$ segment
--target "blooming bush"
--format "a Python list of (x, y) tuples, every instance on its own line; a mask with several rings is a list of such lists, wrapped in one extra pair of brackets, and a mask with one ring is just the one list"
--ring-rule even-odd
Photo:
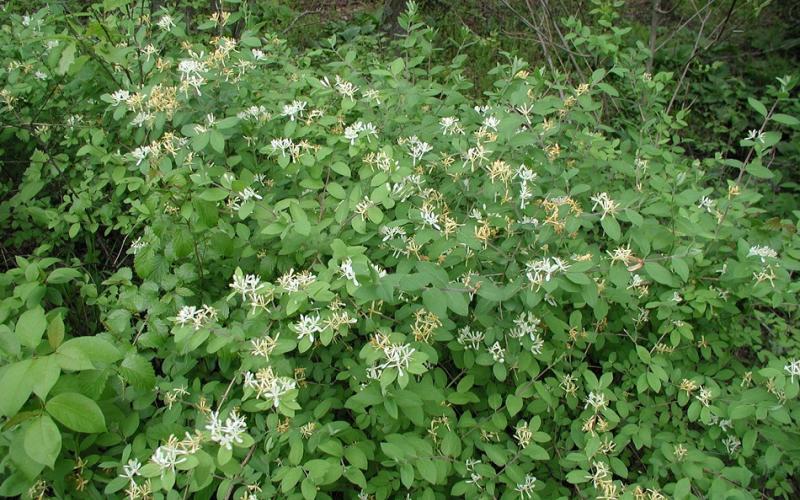
[(684, 116), (664, 113), (672, 75), (644, 73), (641, 50), (623, 47), (624, 30), (595, 34), (577, 23), (571, 40), (584, 50), (617, 51), (614, 66), (598, 68), (578, 87), (510, 56), (493, 71), (497, 82), (479, 103), (465, 98), (464, 57), (437, 65), (431, 30), (420, 22), (412, 3), (400, 20), (404, 34), (377, 52), (374, 38), (325, 40), (318, 49), (297, 53), (239, 13), (220, 13), (194, 27), (166, 11), (144, 18), (126, 1), (107, 1), (89, 22), (52, 9), (6, 19), (2, 32), (3, 148), (31, 158), (3, 188), (2, 218), (9, 245), (26, 249), (1, 277), (2, 494), (36, 497), (221, 498), (516, 498), (794, 497), (800, 458), (800, 361), (794, 323), (800, 246), (796, 222), (770, 213), (770, 188), (782, 174), (769, 168), (785, 131), (797, 130), (798, 119), (780, 112), (797, 80), (788, 77), (749, 102), (757, 125), (739, 141), (740, 157), (688, 158), (679, 146)]

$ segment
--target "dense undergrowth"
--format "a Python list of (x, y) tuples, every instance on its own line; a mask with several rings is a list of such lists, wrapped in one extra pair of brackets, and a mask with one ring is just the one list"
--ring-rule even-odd
[[(6, 14), (0, 30), (3, 273), (0, 277), (1, 495), (40, 498), (573, 498), (793, 498), (800, 461), (800, 350), (797, 337), (798, 210), (791, 195), (797, 159), (797, 76), (774, 78), (760, 92), (703, 102), (738, 126), (714, 135), (717, 147), (698, 141), (706, 124), (689, 123), (687, 107), (671, 107), (679, 73), (646, 70), (650, 54), (617, 19), (613, 6), (597, 10), (598, 25), (564, 19), (572, 48), (595, 57), (582, 79), (503, 53), (477, 90), (466, 53), (445, 54), (411, 3), (395, 38), (362, 28), (321, 39), (312, 48), (294, 48), (245, 4), (228, 4), (208, 18), (165, 10), (149, 15), (134, 1), (108, 0), (79, 11), (61, 3), (26, 15)], [(690, 87), (700, 97), (713, 80)]]

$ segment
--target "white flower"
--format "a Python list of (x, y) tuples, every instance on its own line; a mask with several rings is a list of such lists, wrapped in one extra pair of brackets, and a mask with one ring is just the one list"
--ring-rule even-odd
[(438, 222), (438, 216), (431, 208), (426, 205), (420, 209), (420, 215), (424, 224), (431, 226), (438, 230), (442, 230)]
[(184, 306), (178, 313), (175, 319), (175, 322), (184, 327), (187, 323), (191, 323), (197, 331), (207, 323), (216, 319), (218, 313), (215, 308), (204, 304), (200, 309), (194, 306)]
[(47, 79), (47, 74), (41, 71), (36, 71), (34, 74), (34, 76), (38, 79), (43, 81)]
[(251, 53), (253, 57), (256, 61), (261, 61), (266, 59), (266, 55), (265, 54), (262, 50), (253, 48), (255, 49), (251, 49)]
[(706, 388), (701, 386), (699, 391), (695, 398), (702, 404), (707, 407), (709, 406), (712, 398), (711, 392)]
[(136, 166), (139, 166), (142, 162), (152, 151), (151, 146), (140, 146), (131, 152), (132, 157), (137, 160)]
[(147, 242), (143, 241), (142, 237), (138, 237), (131, 243), (130, 250), (131, 254), (135, 254), (143, 248), (147, 246)]
[(457, 338), (458, 343), (468, 349), (476, 350), (480, 347), (486, 335), (481, 331), (473, 330), (468, 326), (465, 326), (459, 330), (459, 334)]
[(132, 481), (134, 477), (140, 475), (140, 470), (142, 466), (141, 462), (135, 458), (129, 460), (126, 465), (123, 466), (123, 473), (118, 477), (124, 477)]
[(751, 129), (745, 139), (746, 140), (753, 141), (757, 141), (763, 143), (765, 135), (764, 132), (755, 129)]
[(176, 26), (171, 16), (169, 15), (164, 15), (158, 20), (157, 25), (160, 28), (165, 31), (169, 31)]
[(277, 408), (280, 404), (280, 398), (289, 391), (296, 388), (296, 381), (288, 377), (276, 377), (273, 373), (271, 368), (267, 367), (254, 374), (249, 371), (245, 373), (244, 386), (256, 390), (258, 399), (273, 400), (273, 406)]
[(590, 198), (594, 203), (592, 210), (594, 211), (599, 205), (602, 211), (601, 220), (607, 215), (610, 214), (613, 216), (619, 208), (619, 204), (610, 198), (606, 192), (601, 192)]
[(552, 276), (559, 272), (565, 272), (571, 267), (558, 257), (546, 257), (539, 260), (528, 262), (526, 265), (526, 276), (532, 284), (540, 285), (551, 280)]
[(352, 259), (348, 258), (341, 263), (340, 268), (340, 272), (344, 278), (352, 282), (356, 287), (360, 286), (354, 271), (352, 267)]
[(531, 334), (530, 337), (532, 343), (530, 351), (531, 349), (532, 354), (539, 355), (541, 354), (543, 349), (544, 343), (543, 339), (537, 334)]
[(773, 249), (767, 246), (755, 245), (749, 249), (748, 257), (756, 256), (761, 258), (762, 263), (766, 262), (766, 258), (777, 258), (777, 252)]
[(530, 474), (526, 474), (524, 480), (516, 485), (515, 490), (520, 493), (521, 498), (533, 498), (533, 491), (538, 478)]
[(413, 162), (414, 165), (427, 153), (433, 150), (431, 145), (425, 142), (419, 140), (416, 136), (411, 136), (408, 141)]
[(505, 349), (501, 346), (499, 342), (495, 342), (489, 349), (489, 351), (493, 358), (495, 362), (504, 363), (505, 361)]
[(233, 409), (223, 424), (219, 419), (219, 411), (212, 411), (209, 417), (209, 421), (205, 428), (211, 433), (211, 440), (230, 450), (233, 443), (243, 443), (242, 435), (246, 432), (247, 429), (245, 417), (239, 415), (237, 411)]
[(584, 409), (587, 409), (590, 405), (596, 413), (600, 410), (605, 409), (607, 406), (608, 401), (603, 393), (596, 393), (593, 391), (588, 394), (588, 396), (584, 402)]
[(263, 197), (256, 193), (252, 188), (246, 187), (236, 195), (244, 201), (247, 201), (251, 199), (262, 200)]
[(168, 470), (174, 471), (175, 466), (184, 462), (187, 460), (185, 456), (188, 452), (177, 447), (177, 446), (168, 443), (157, 448), (151, 457), (151, 461), (154, 463), (164, 472)]
[(784, 370), (790, 375), (791, 382), (794, 382), (794, 377), (796, 376), (800, 377), (800, 360), (796, 359), (790, 361), (784, 366)]
[(443, 135), (459, 134), (463, 134), (464, 132), (457, 117), (442, 117), (439, 123), (442, 129)]
[(382, 369), (391, 368), (397, 368), (399, 377), (403, 375), (409, 364), (415, 351), (415, 349), (406, 344), (393, 344), (388, 346), (383, 350), (387, 360), (382, 366), (381, 364)]
[(150, 113), (142, 111), (137, 114), (131, 122), (131, 126), (140, 127), (147, 122), (153, 118), (153, 115)]
[(733, 455), (738, 449), (741, 445), (741, 441), (735, 436), (731, 435), (723, 440), (723, 444), (730, 455)]
[(291, 121), (295, 121), (295, 118), (299, 116), (302, 117), (303, 112), (307, 105), (307, 101), (302, 101), (296, 100), (291, 103), (283, 106), (282, 116), (288, 116)]
[(712, 213), (712, 209), (713, 209), (716, 202), (712, 199), (706, 196), (703, 196), (700, 201), (698, 205), (698, 208), (705, 209), (708, 213)]
[(315, 339), (314, 334), (322, 331), (321, 320), (319, 314), (315, 315), (304, 315), (300, 314), (300, 321), (290, 326), (298, 335), (298, 340), (308, 337), (309, 341), (313, 343)]
[(292, 140), (288, 138), (280, 138), (271, 140), (271, 145), (272, 149), (276, 152), (280, 149), (282, 156), (286, 156), (287, 149), (291, 153), (294, 147), (294, 144)]
[(113, 106), (117, 106), (120, 104), (129, 102), (130, 96), (130, 92), (126, 90), (120, 89), (111, 94), (112, 104)]
[[(336, 83), (335, 86), (336, 90), (342, 95), (348, 97), (353, 100), (354, 94), (358, 91), (358, 87), (351, 83), (342, 79), (337, 75), (335, 78)], [(329, 82), (328, 82), (326, 77), (323, 82), (323, 86), (330, 86)]]
[(229, 286), (237, 292), (242, 294), (242, 301), (246, 300), (248, 296), (253, 296), (265, 285), (261, 283), (261, 278), (256, 275), (250, 274), (242, 276), (243, 275), (236, 273), (233, 278), (233, 282)]
[(500, 120), (494, 116), (488, 116), (484, 119), (483, 123), (483, 127), (487, 129), (490, 129), (496, 132), (497, 130), (498, 125), (500, 124)]

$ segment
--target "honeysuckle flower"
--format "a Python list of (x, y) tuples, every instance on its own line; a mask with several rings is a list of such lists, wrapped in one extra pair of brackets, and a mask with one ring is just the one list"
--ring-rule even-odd
[(764, 132), (756, 129), (751, 129), (748, 133), (744, 140), (753, 141), (757, 141), (763, 143), (765, 135)]
[(794, 382), (794, 376), (800, 377), (800, 360), (795, 359), (790, 361), (784, 366), (784, 370), (790, 375), (790, 382)]
[(282, 116), (288, 116), (291, 121), (295, 121), (295, 118), (299, 116), (301, 117), (307, 105), (306, 101), (295, 100), (291, 103), (283, 106)]
[(165, 31), (169, 31), (176, 26), (171, 16), (169, 15), (163, 15), (156, 23), (158, 27)]
[(340, 263), (340, 272), (343, 277), (348, 280), (352, 282), (354, 286), (358, 287), (360, 285), (357, 279), (354, 271), (352, 267), (352, 259), (348, 258)]
[(595, 413), (604, 409), (607, 407), (608, 402), (603, 392), (597, 393), (592, 390), (584, 401), (584, 409), (592, 407)]
[(158, 466), (162, 473), (168, 471), (174, 471), (176, 465), (183, 463), (187, 460), (186, 455), (190, 454), (185, 450), (178, 446), (178, 442), (172, 435), (170, 440), (164, 445), (158, 447), (151, 457), (151, 461)]
[(131, 96), (129, 91), (122, 89), (116, 91), (110, 96), (113, 102), (112, 103), (113, 107), (123, 103), (127, 104)]
[(716, 201), (706, 196), (703, 196), (700, 201), (698, 205), (698, 208), (705, 209), (708, 213), (712, 213)]
[(237, 411), (233, 409), (223, 424), (219, 417), (219, 411), (212, 411), (209, 415), (209, 421), (205, 428), (211, 433), (211, 439), (222, 447), (226, 448), (230, 451), (233, 443), (243, 443), (242, 435), (246, 433), (247, 428), (245, 418), (239, 415)]
[(495, 362), (501, 363), (505, 363), (505, 349), (501, 346), (499, 342), (495, 342), (489, 349), (489, 352), (492, 356)]
[(406, 344), (391, 344), (384, 348), (384, 353), (386, 357), (386, 362), (381, 365), (382, 369), (391, 368), (396, 368), (398, 371), (398, 375), (402, 376), (407, 369), (414, 353), (415, 349)]
[(259, 276), (251, 274), (243, 275), (237, 275), (239, 274), (233, 276), (233, 281), (229, 286), (237, 292), (241, 293), (243, 302), (245, 300), (250, 296), (255, 294), (264, 287)]
[(698, 393), (695, 397), (700, 403), (707, 407), (709, 406), (711, 402), (712, 396), (711, 392), (707, 388), (700, 386)]
[(459, 334), (457, 338), (458, 343), (468, 349), (477, 350), (482, 345), (485, 335), (482, 331), (473, 330), (468, 326), (464, 326), (459, 330)]
[(459, 119), (455, 117), (442, 117), (439, 123), (442, 129), (443, 135), (448, 135), (463, 134), (464, 131), (460, 124)]
[(500, 122), (500, 120), (494, 116), (488, 116), (484, 119), (483, 124), (482, 124), (484, 128), (489, 129), (490, 129), (496, 132)]
[(123, 473), (118, 477), (124, 477), (132, 481), (134, 477), (140, 475), (140, 470), (142, 466), (141, 462), (137, 459), (134, 458), (127, 461), (129, 462), (123, 466)]
[(313, 315), (305, 315), (301, 314), (299, 321), (291, 325), (291, 327), (297, 334), (298, 341), (304, 338), (307, 338), (313, 343), (315, 339), (314, 335), (323, 330), (321, 323), (321, 318), (319, 314)]
[(595, 194), (591, 199), (594, 203), (592, 210), (594, 211), (599, 205), (602, 212), (601, 219), (602, 220), (609, 214), (613, 216), (615, 215), (620, 206), (616, 201), (612, 200), (606, 192)]
[(252, 389), (256, 391), (256, 397), (260, 399), (271, 400), (275, 408), (279, 407), (281, 397), (297, 387), (297, 382), (293, 378), (275, 376), (271, 368), (267, 367), (260, 370), (254, 374), (251, 372), (245, 372), (244, 386)]
[(520, 493), (521, 498), (533, 498), (535, 486), (537, 479), (536, 477), (530, 474), (526, 474), (522, 482), (516, 484), (515, 491)]
[(423, 223), (432, 227), (438, 230), (442, 230), (438, 222), (439, 217), (429, 206), (425, 205), (420, 209), (420, 216), (422, 219)]
[(433, 147), (426, 142), (419, 140), (416, 135), (409, 138), (408, 142), (410, 150), (410, 154), (412, 157), (412, 164), (416, 166), (416, 162), (420, 160), (426, 153), (432, 151)]
[(723, 440), (723, 444), (731, 457), (738, 450), (741, 445), (741, 442), (736, 436), (730, 435)]
[(748, 257), (756, 256), (761, 258), (762, 263), (766, 262), (766, 258), (777, 258), (777, 252), (773, 249), (767, 246), (755, 245), (749, 249)]

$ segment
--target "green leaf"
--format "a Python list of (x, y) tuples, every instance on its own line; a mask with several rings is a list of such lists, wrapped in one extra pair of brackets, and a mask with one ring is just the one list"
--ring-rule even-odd
[(29, 425), (25, 432), (24, 443), (25, 451), (29, 457), (39, 463), (47, 466), (53, 469), (57, 458), (60, 452), (62, 443), (61, 434), (58, 428), (51, 418), (45, 414), (34, 419)]
[(69, 43), (63, 50), (61, 54), (56, 72), (59, 75), (65, 75), (75, 60), (76, 47), (75, 43)]
[(393, 76), (396, 76), (400, 74), (403, 70), (405, 66), (405, 64), (402, 58), (397, 58), (391, 63), (390, 70)]
[(210, 143), (213, 149), (218, 153), (224, 153), (225, 140), (224, 136), (219, 131), (215, 130), (210, 130)]
[(66, 392), (58, 395), (49, 400), (45, 407), (48, 413), (58, 421), (68, 428), (75, 431), (85, 433), (100, 433), (106, 431), (106, 425), (104, 416), (100, 408), (95, 402), (84, 395), (72, 392)]
[(211, 188), (203, 191), (199, 196), (202, 200), (213, 202), (220, 201), (227, 198), (229, 194), (229, 191), (219, 188)]
[(303, 476), (303, 471), (301, 467), (293, 467), (286, 473), (281, 481), (281, 490), (284, 494), (290, 492)]
[(360, 469), (366, 470), (368, 466), (367, 458), (363, 451), (357, 446), (348, 446), (344, 451), (344, 455), (348, 462), (352, 465)]
[(74, 269), (70, 268), (60, 268), (52, 271), (48, 276), (46, 282), (52, 284), (62, 284), (82, 276), (80, 272)]
[(3, 394), (0, 398), (0, 414), (7, 417), (11, 417), (15, 415), (25, 403), (28, 399), (32, 391), (34, 381), (29, 374), (29, 370), (32, 363), (32, 359), (27, 359), (11, 364), (4, 367), (0, 375), (0, 387), (2, 387)]
[(663, 266), (655, 262), (646, 262), (644, 266), (644, 270), (649, 274), (652, 279), (659, 283), (670, 286), (673, 284), (672, 274)]
[(792, 116), (779, 113), (775, 113), (777, 114), (772, 115), (771, 119), (779, 123), (790, 126), (794, 126), (800, 124), (800, 120)]
[(604, 230), (606, 235), (613, 239), (614, 241), (618, 241), (621, 237), (621, 229), (619, 224), (614, 217), (610, 216), (601, 219), (601, 225)]
[(748, 97), (748, 102), (750, 106), (762, 116), (766, 117), (768, 112), (765, 106), (759, 101), (751, 97)]
[(775, 175), (766, 167), (764, 167), (760, 159), (757, 158), (752, 161), (748, 163), (745, 170), (750, 174), (757, 178), (764, 179), (770, 179)]
[(85, 370), (98, 368), (118, 361), (122, 357), (120, 352), (114, 345), (100, 337), (94, 336), (92, 337), (80, 337), (71, 339), (61, 345), (56, 351), (61, 367), (68, 370)]
[(567, 482), (571, 484), (578, 484), (583, 483), (588, 481), (591, 476), (586, 471), (580, 470), (575, 470), (568, 473), (566, 477)]
[(39, 343), (47, 327), (47, 322), (44, 310), (41, 306), (36, 306), (35, 308), (29, 309), (20, 315), (15, 328), (15, 335), (21, 344), (34, 349)]
[(522, 409), (523, 403), (523, 399), (513, 394), (509, 394), (506, 399), (506, 407), (508, 411), (509, 415), (513, 417), (516, 414)]
[(61, 371), (56, 355), (50, 355), (33, 359), (28, 372), (30, 377), (33, 382), (33, 392), (42, 400), (46, 399), (47, 395), (59, 378)]
[(436, 484), (438, 475), (436, 466), (432, 460), (428, 459), (419, 459), (415, 464), (422, 478), (428, 482), (432, 484)]
[(132, 385), (140, 389), (149, 390), (155, 386), (156, 380), (155, 372), (150, 362), (145, 357), (140, 354), (131, 352), (127, 355), (120, 365), (120, 372), (125, 379)]
[(57, 349), (63, 341), (65, 330), (64, 323), (61, 314), (55, 314), (52, 318), (48, 325), (47, 330), (48, 343), (52, 349)]
[(691, 489), (691, 484), (689, 478), (682, 478), (676, 483), (673, 495), (674, 500), (681, 500), (689, 497)]

